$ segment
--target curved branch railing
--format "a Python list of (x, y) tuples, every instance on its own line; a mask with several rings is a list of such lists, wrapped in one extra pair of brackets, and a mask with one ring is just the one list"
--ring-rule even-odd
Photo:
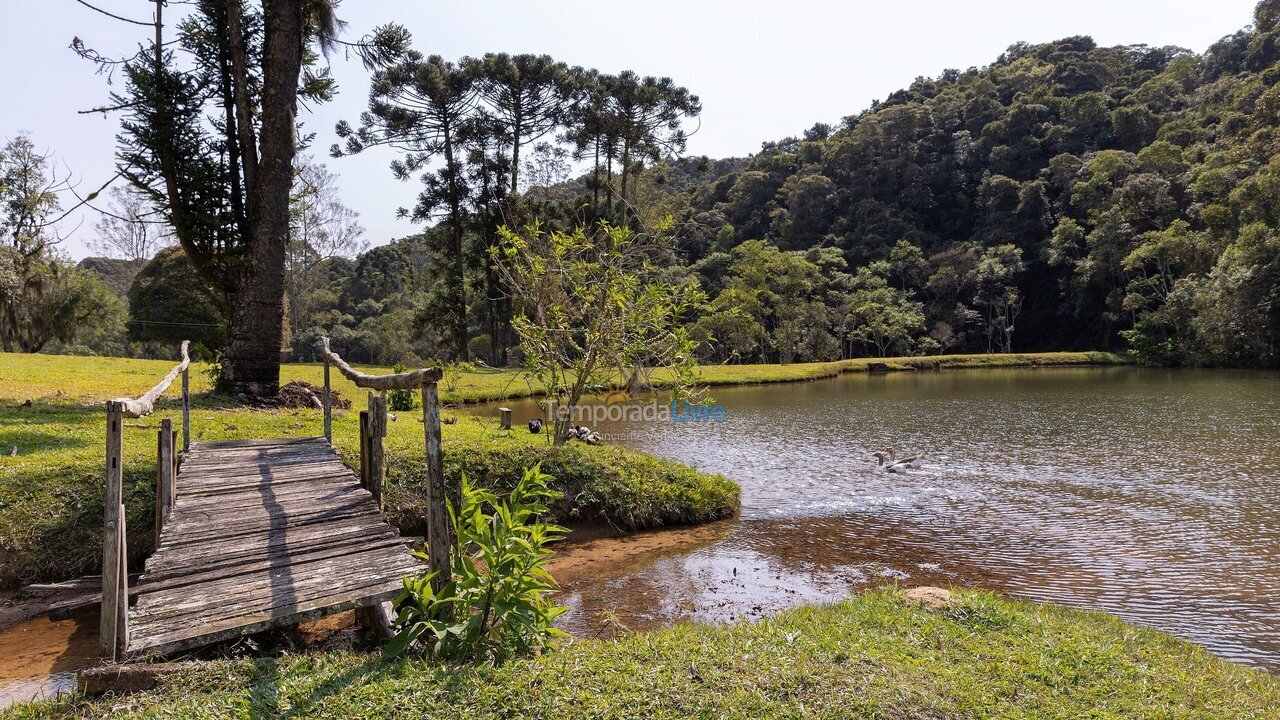
[(387, 391), (421, 389), (427, 472), (427, 540), (430, 570), (436, 574), (433, 583), (438, 590), (448, 577), (447, 559), (451, 540), (448, 525), (441, 450), (440, 407), (437, 384), (442, 379), (442, 369), (433, 367), (385, 375), (370, 375), (354, 369), (331, 349), (329, 338), (321, 337), (324, 366), (323, 410), (325, 439), (332, 443), (332, 400), (330, 366), (336, 366), (340, 374), (359, 388), (369, 389), (368, 410), (360, 412), (360, 478), (362, 486), (370, 491), (379, 507), (382, 503), (382, 488), (385, 471), (383, 442), (387, 429)]
[(189, 341), (183, 341), (181, 345), (181, 362), (171, 370), (158, 384), (136, 399), (124, 398), (118, 398), (112, 401), (119, 405), (124, 416), (130, 418), (141, 418), (153, 412), (155, 402), (170, 386), (180, 372), (184, 379), (183, 387), (184, 413), (187, 412), (188, 397)]
[(336, 366), (341, 374), (359, 387), (378, 391), (416, 389), (426, 384), (439, 382), (443, 371), (439, 368), (426, 368), (394, 374), (373, 376), (356, 370), (330, 349), (330, 340), (326, 337), (322, 337), (322, 351), (327, 364), (331, 363)]

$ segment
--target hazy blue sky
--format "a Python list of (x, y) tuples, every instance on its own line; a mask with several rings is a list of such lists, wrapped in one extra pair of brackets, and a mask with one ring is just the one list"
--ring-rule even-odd
[[(412, 29), (418, 49), (452, 59), (494, 51), (548, 53), (569, 64), (670, 76), (703, 98), (704, 114), (687, 151), (716, 157), (752, 154), (762, 141), (797, 134), (818, 121), (834, 122), (922, 76), (934, 76), (944, 69), (986, 65), (1015, 41), (1039, 42), (1077, 34), (1091, 35), (1100, 44), (1178, 45), (1197, 51), (1250, 23), (1255, 0), (1076, 0), (1072, 2), (919, 0), (876, 2), (725, 0), (649, 0), (629, 3), (537, 0), (446, 2), (420, 0), (344, 1), (339, 15), (349, 22), (350, 40), (392, 19)], [(74, 35), (105, 53), (125, 53), (147, 37), (148, 29), (112, 21), (70, 0), (7, 0), (0, 42), (0, 138), (28, 131), (38, 146), (54, 151), (88, 192), (114, 174), (114, 141), (119, 119), (75, 112), (101, 103), (111, 88), (67, 48)], [(396, 182), (387, 169), (390, 150), (376, 149), (358, 157), (326, 161), (339, 176), (346, 203), (360, 212), (369, 240), (376, 245), (413, 231), (412, 224), (394, 219), (395, 208), (413, 204), (417, 184)], [(367, 75), (357, 60), (332, 59), (341, 94), (334, 102), (301, 115), (309, 130), (318, 132), (315, 153), (325, 157), (337, 119), (355, 119), (366, 102)], [(65, 249), (76, 258), (88, 254), (85, 243), (93, 237), (93, 212), (71, 218)], [(122, 15), (148, 21), (153, 3), (143, 0), (97, 0), (97, 5)]]

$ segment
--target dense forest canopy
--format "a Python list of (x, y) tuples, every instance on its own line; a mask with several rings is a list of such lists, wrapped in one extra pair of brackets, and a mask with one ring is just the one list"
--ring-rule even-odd
[[(756, 252), (750, 243), (762, 239), (782, 251), (800, 251), (821, 267), (824, 257), (874, 275), (906, 294), (900, 310), (922, 305), (925, 324), (907, 323), (945, 347), (966, 349), (1133, 348), (1154, 361), (1275, 366), (1280, 345), (1280, 147), (1277, 136), (1280, 113), (1280, 2), (1259, 4), (1255, 26), (1225, 38), (1199, 56), (1180, 48), (1100, 47), (1084, 36), (1038, 45), (1016, 44), (988, 67), (923, 78), (834, 127), (817, 125), (803, 136), (767, 144), (746, 168), (688, 192), (688, 219), (705, 229), (686, 254), (708, 285)], [(788, 312), (820, 316), (804, 303), (820, 301), (843, 271), (824, 270), (822, 281), (789, 298)], [(824, 301), (828, 325), (839, 328), (842, 302)], [(921, 347), (918, 335), (895, 344), (899, 352)], [(742, 349), (724, 334), (720, 352)], [(768, 350), (746, 345), (758, 357)]]
[(1264, 0), (1250, 25), (1198, 54), (1176, 47), (1100, 47), (1088, 36), (1012, 46), (988, 66), (925, 77), (835, 124), (818, 123), (800, 136), (767, 143), (750, 158), (679, 158), (698, 99), (672, 80), (585, 70), (542, 56), (490, 55), (453, 61), (408, 51), (374, 72), (368, 113), (338, 130), (345, 143), (333, 153), (384, 152), (397, 176), (422, 180), (417, 206), (404, 212), (428, 225), (422, 232), (363, 252), (352, 212), (325, 205), (345, 240), (328, 249), (291, 239), (288, 325), (296, 358), (312, 357), (317, 335), (328, 334), (345, 356), (375, 362), (470, 358), (497, 364), (516, 362), (509, 326), (520, 300), (498, 283), (490, 252), (501, 226), (520, 227), (534, 219), (562, 232), (603, 220), (667, 237), (666, 249), (654, 257), (673, 282), (697, 282), (709, 299), (685, 318), (705, 360), (724, 362), (826, 360), (840, 357), (941, 352), (1128, 348), (1153, 363), (1280, 366), (1280, 0)]
[[(712, 299), (690, 323), (707, 359), (717, 361), (799, 361), (855, 355), (961, 351), (1131, 348), (1152, 362), (1273, 366), (1280, 362), (1280, 166), (1277, 130), (1280, 119), (1280, 1), (1259, 4), (1255, 25), (1223, 39), (1201, 55), (1173, 47), (1099, 47), (1087, 36), (1012, 46), (991, 65), (922, 79), (834, 126), (819, 123), (801, 136), (767, 143), (747, 160), (663, 159), (632, 179), (629, 222), (650, 226), (675, 218), (671, 273), (695, 277)], [(409, 297), (430, 287), (434, 280), (415, 271), (413, 257), (448, 245), (428, 241), (440, 226), (357, 259), (333, 315), (373, 360), (380, 345), (433, 352), (407, 323), (385, 323), (385, 312), (411, 317)], [(585, 177), (528, 191), (533, 213), (552, 223), (571, 224), (615, 178), (593, 166)], [(398, 342), (378, 338), (386, 325), (403, 328)], [(480, 288), (484, 264), (476, 260), (466, 272)], [(473, 302), (469, 316), (477, 329), (487, 309)]]

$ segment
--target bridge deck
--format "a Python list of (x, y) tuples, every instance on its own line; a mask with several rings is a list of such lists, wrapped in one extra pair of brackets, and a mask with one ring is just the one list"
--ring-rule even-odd
[(422, 565), (407, 554), (407, 543), (385, 520), (371, 496), (323, 438), (204, 442), (193, 446), (180, 467), (174, 508), (162, 531), (158, 547), (137, 584), (137, 602), (129, 611), (128, 653), (167, 654), (392, 598), (401, 589), (401, 577), (424, 570)]

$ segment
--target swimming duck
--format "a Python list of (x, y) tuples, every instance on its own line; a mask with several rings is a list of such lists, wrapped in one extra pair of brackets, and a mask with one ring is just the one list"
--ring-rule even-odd
[(877, 458), (879, 467), (884, 467), (886, 472), (895, 473), (903, 473), (909, 469), (918, 469), (923, 466), (920, 455), (911, 456), (900, 460), (896, 458), (896, 451), (891, 447), (886, 447), (883, 451), (871, 453)]

